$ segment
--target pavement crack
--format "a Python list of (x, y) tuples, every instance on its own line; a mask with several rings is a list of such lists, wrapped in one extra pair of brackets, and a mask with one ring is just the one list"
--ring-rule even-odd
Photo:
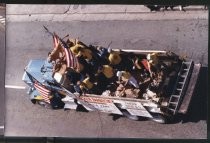
[(125, 8), (124, 12), (126, 15), (127, 12), (127, 8)]
[(65, 10), (63, 14), (65, 14), (69, 12), (70, 10), (71, 5), (69, 5), (66, 11)]

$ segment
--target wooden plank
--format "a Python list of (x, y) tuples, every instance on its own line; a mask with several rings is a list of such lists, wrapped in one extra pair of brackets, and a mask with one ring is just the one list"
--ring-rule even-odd
[(201, 64), (195, 64), (192, 73), (188, 86), (187, 91), (186, 89), (186, 93), (184, 97), (181, 105), (178, 112), (181, 113), (186, 114), (188, 110), (193, 94), (194, 96), (194, 92), (196, 85), (196, 84), (198, 80), (199, 75), (201, 67)]
[(160, 50), (138, 50), (124, 49), (113, 49), (111, 50), (117, 51), (121, 50), (125, 52), (129, 52), (138, 53), (165, 53), (168, 51)]

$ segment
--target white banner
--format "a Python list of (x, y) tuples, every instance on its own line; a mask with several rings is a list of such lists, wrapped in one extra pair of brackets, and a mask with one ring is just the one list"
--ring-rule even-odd
[(86, 102), (87, 102), (93, 106), (95, 107), (93, 108), (95, 108), (102, 112), (111, 113), (118, 114), (122, 115), (122, 113), (115, 105), (111, 99), (106, 99), (94, 97), (81, 97), (81, 99), (85, 101)]
[(131, 115), (142, 116), (152, 118), (151, 114), (146, 110), (140, 102), (130, 101), (114, 100), (115, 103), (121, 104), (121, 108), (124, 109), (126, 109)]

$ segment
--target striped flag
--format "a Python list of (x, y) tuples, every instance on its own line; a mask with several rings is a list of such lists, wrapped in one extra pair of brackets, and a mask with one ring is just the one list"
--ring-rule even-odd
[(35, 89), (40, 93), (43, 98), (44, 101), (50, 104), (50, 100), (49, 96), (51, 93), (51, 91), (49, 90), (44, 86), (37, 82), (35, 82), (34, 85)]
[(25, 70), (26, 73), (29, 78), (33, 84), (35, 89), (40, 93), (43, 98), (44, 101), (50, 104), (50, 101), (49, 96), (51, 93), (51, 91), (49, 90), (37, 80), (29, 73)]
[(66, 57), (67, 67), (76, 68), (78, 68), (78, 61), (77, 57), (73, 54), (64, 41), (61, 39), (60, 39), (55, 33), (53, 37), (54, 45), (55, 46), (57, 46), (59, 42), (60, 42), (60, 43), (62, 47), (65, 52)]

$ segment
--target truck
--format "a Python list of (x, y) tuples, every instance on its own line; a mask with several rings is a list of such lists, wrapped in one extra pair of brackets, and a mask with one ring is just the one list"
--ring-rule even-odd
[[(199, 76), (201, 65), (200, 63), (196, 63), (192, 60), (187, 58), (181, 57), (172, 52), (167, 51), (149, 50), (112, 49), (99, 46), (95, 46), (91, 45), (87, 46), (80, 41), (72, 42), (73, 39), (65, 41), (53, 33), (54, 48), (48, 55), (47, 59), (31, 59), (24, 70), (22, 80), (28, 85), (29, 89), (27, 93), (32, 103), (40, 105), (44, 107), (53, 109), (78, 110), (104, 112), (109, 114), (123, 116), (133, 120), (149, 119), (159, 123), (168, 123), (179, 114), (186, 114), (193, 96)], [(112, 53), (118, 54), (119, 58), (115, 57), (115, 63), (109, 59)], [(86, 73), (82, 73), (80, 64), (83, 68), (87, 65), (81, 65), (85, 63), (89, 65), (87, 69)], [(91, 55), (91, 60), (83, 53), (87, 48)], [(71, 48), (80, 45), (79, 52), (75, 53)], [(64, 62), (60, 64), (60, 57)], [(84, 60), (82, 64), (80, 58)], [(103, 76), (102, 80), (100, 80), (100, 76)], [(58, 58), (54, 58), (56, 54)], [(80, 77), (77, 79), (77, 74)]]

